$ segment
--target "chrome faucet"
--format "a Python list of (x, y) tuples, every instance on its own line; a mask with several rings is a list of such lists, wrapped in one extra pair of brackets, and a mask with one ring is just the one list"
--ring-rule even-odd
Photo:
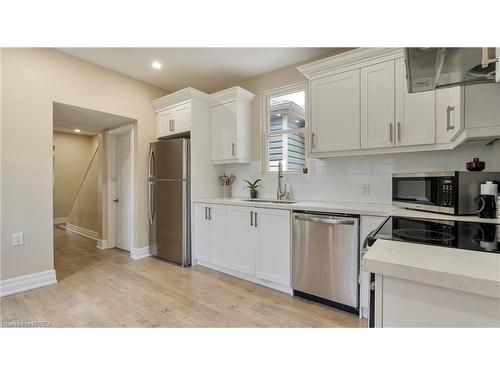
[(278, 172), (277, 177), (278, 175), (277, 194), (277, 200), (281, 200), (285, 197), (286, 193), (286, 189), (283, 190), (282, 187), (283, 172), (282, 167), (282, 162), (280, 161), (278, 165)]

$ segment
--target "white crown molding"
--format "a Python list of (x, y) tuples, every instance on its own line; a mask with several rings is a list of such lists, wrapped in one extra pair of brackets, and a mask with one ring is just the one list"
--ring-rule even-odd
[(98, 233), (95, 231), (90, 230), (85, 228), (74, 225), (70, 223), (66, 223), (66, 230), (69, 231), (73, 232), (92, 239), (97, 241), (98, 237)]
[(355, 68), (357, 64), (369, 63), (372, 59), (388, 58), (392, 57), (403, 56), (403, 48), (358, 48), (351, 51), (346, 52), (329, 57), (300, 66), (297, 69), (305, 76), (309, 79), (312, 79), (318, 75), (327, 72), (329, 72), (347, 67), (351, 67)]
[(236, 86), (212, 94), (210, 95), (216, 103), (211, 103), (217, 105), (225, 102), (234, 100), (239, 99), (252, 102), (256, 95), (253, 93), (238, 86)]
[(147, 247), (137, 248), (132, 248), (130, 253), (130, 257), (135, 260), (138, 260), (150, 256), (149, 246), (145, 246)]
[(152, 107), (158, 112), (162, 110), (179, 104), (183, 102), (188, 101), (192, 99), (199, 99), (206, 102), (210, 102), (210, 95), (196, 89), (189, 87), (178, 91), (160, 98), (156, 99), (151, 102)]
[(35, 273), (13, 278), (0, 281), (0, 297), (1, 297), (21, 292), (45, 286), (57, 283), (56, 274), (55, 270), (53, 269), (51, 270)]
[(58, 225), (67, 223), (68, 219), (68, 217), (60, 217), (56, 218), (53, 218), (53, 223), (54, 225)]
[(107, 249), (109, 248), (108, 241), (108, 240), (101, 239), (97, 239), (97, 244), (96, 246), (97, 248), (102, 250)]

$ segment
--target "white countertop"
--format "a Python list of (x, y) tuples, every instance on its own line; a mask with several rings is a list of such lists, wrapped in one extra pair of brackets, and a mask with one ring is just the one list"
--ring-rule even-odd
[(370, 248), (362, 260), (362, 268), (369, 272), (422, 283), (500, 299), (500, 254), (463, 250), (443, 247), (402, 242), (378, 239)]
[(295, 203), (273, 203), (249, 201), (245, 201), (246, 198), (205, 198), (195, 200), (194, 203), (219, 204), (225, 204), (255, 207), (269, 208), (291, 210), (318, 211), (318, 212), (337, 213), (376, 216), (399, 216), (441, 220), (471, 221), (500, 224), (500, 219), (484, 219), (474, 215), (464, 216), (458, 216), (441, 214), (400, 208), (387, 204), (362, 203), (358, 202), (337, 202), (315, 201), (298, 201)]

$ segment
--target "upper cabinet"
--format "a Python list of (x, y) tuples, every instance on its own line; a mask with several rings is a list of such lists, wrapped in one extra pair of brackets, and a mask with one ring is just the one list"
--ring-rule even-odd
[(500, 84), (487, 84), (448, 88), (411, 94), (407, 90), (406, 68), (402, 48), (361, 48), (303, 65), (297, 69), (309, 79), (309, 112), (308, 131), (310, 156), (316, 158), (338, 156), (451, 149), (468, 140), (500, 136)]
[(246, 163), (250, 162), (251, 156), (251, 104), (256, 95), (238, 86), (215, 93), (211, 95), (212, 101), (210, 111), (211, 133), (211, 156), (213, 164)]
[(361, 68), (361, 144), (362, 148), (371, 148), (390, 147), (394, 145), (394, 115), (395, 101), (394, 72), (394, 60), (385, 62)]
[(359, 87), (360, 74), (359, 70), (354, 70), (329, 76), (311, 81), (310, 88), (311, 140), (311, 152), (321, 152), (351, 150), (359, 149), (360, 145), (359, 128), (360, 116), (360, 85)]
[(435, 95), (436, 91), (429, 91), (411, 94), (408, 91), (406, 76), (406, 68), (404, 60), (401, 58), (394, 61), (395, 67), (395, 129), (394, 138), (396, 146), (407, 146), (431, 144), (435, 143)]
[(209, 99), (208, 95), (198, 90), (191, 88), (186, 88), (153, 101), (152, 105), (156, 112), (157, 116), (157, 139), (165, 139), (192, 131), (193, 112), (199, 111), (201, 106), (206, 106)]

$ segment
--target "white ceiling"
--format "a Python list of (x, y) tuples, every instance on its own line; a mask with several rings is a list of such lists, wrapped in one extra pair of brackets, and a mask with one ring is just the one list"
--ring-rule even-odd
[[(314, 58), (324, 57), (338, 52), (339, 48), (60, 48), (61, 51), (140, 80), (172, 92), (190, 86), (205, 92), (210, 93), (230, 87), (249, 78)], [(161, 70), (154, 70), (151, 65), (152, 61), (159, 61), (163, 66)]]
[(114, 128), (119, 126), (133, 123), (135, 120), (130, 118), (107, 113), (81, 107), (61, 103), (53, 102), (53, 117), (54, 129), (61, 131), (67, 130), (73, 132), (75, 128), (82, 130), (81, 134), (93, 134), (101, 132), (108, 129)]

